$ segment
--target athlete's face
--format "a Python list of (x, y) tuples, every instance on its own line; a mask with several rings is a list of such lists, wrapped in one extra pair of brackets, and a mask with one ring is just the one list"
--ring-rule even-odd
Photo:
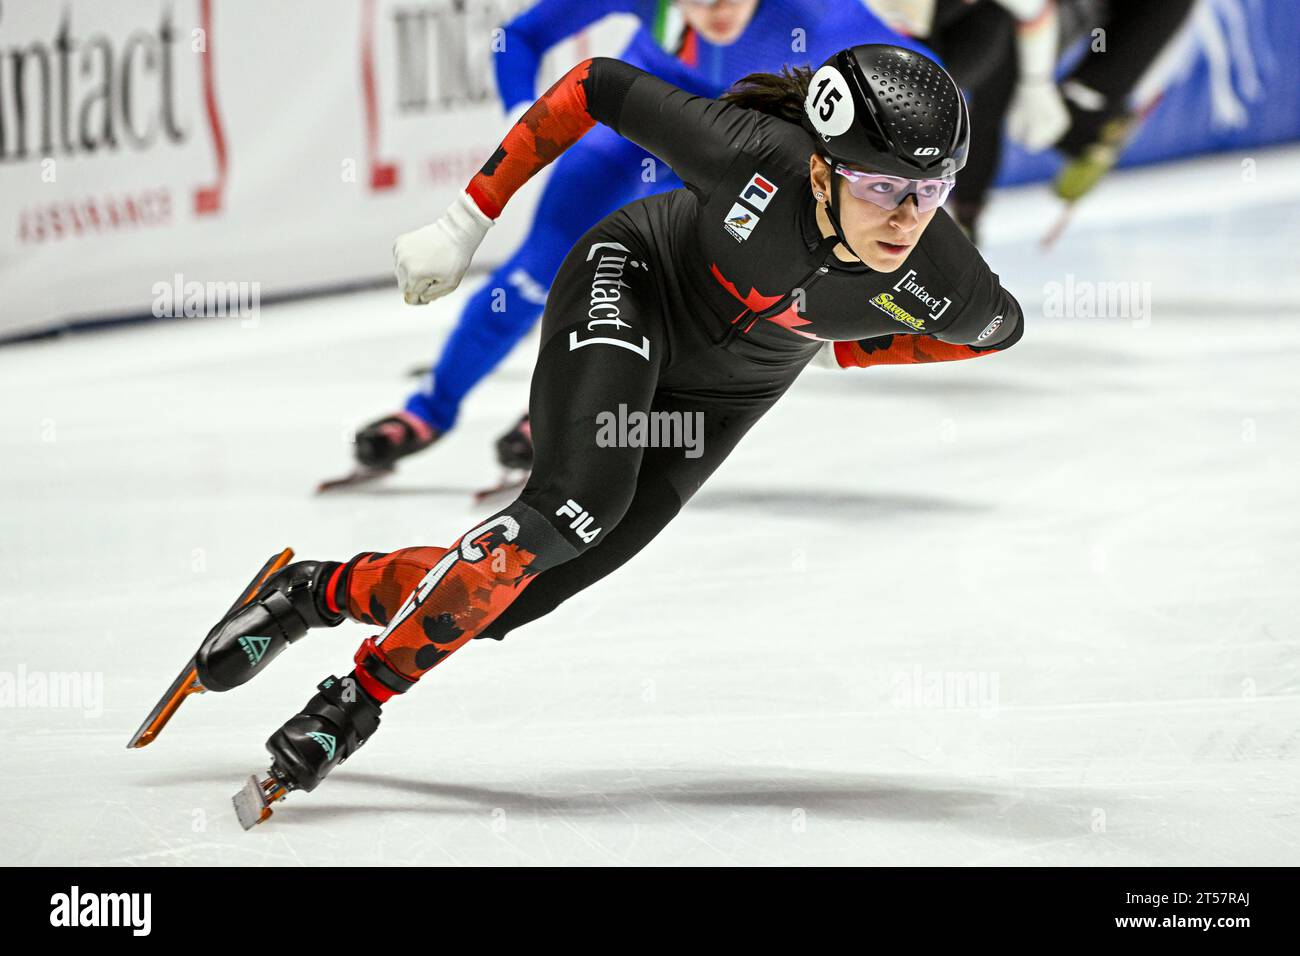
[(687, 24), (709, 42), (718, 45), (727, 45), (736, 41), (746, 29), (756, 10), (759, 0), (678, 0), (678, 5)]
[(824, 236), (835, 235), (826, 210), (831, 188), (840, 190), (835, 194), (836, 206), (842, 229), (852, 248), (845, 251), (842, 244), (836, 247), (836, 253), (842, 259), (851, 261), (855, 257), (877, 271), (893, 272), (902, 266), (935, 214), (936, 208), (920, 213), (914, 196), (908, 196), (896, 209), (886, 210), (871, 202), (852, 196), (841, 176), (833, 175), (830, 166), (819, 156), (813, 155), (810, 160), (810, 175), (814, 199), (818, 204), (818, 221)]

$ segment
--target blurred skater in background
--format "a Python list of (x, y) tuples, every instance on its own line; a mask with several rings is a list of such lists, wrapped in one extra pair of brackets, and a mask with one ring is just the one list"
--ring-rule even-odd
[[(868, 0), (869, 4), (889, 25), (924, 39), (944, 60), (947, 68), (968, 93), (972, 115), (971, 159), (960, 177), (950, 209), (971, 238), (978, 238), (978, 222), (1002, 158), (1002, 132), (1032, 153), (1054, 147), (1067, 160), (1054, 182), (1054, 192), (1069, 204), (1088, 193), (1113, 166), (1137, 127), (1142, 111), (1131, 98), (1140, 81), (1190, 17), (1195, 0), (917, 0)], [(1062, 55), (1080, 41), (1087, 45), (1081, 59), (1062, 80), (1055, 78)]]

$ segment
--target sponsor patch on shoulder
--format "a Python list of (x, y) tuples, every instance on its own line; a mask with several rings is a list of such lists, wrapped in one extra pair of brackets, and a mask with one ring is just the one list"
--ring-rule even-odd
[(724, 219), (724, 228), (738, 241), (746, 241), (762, 217), (751, 211), (739, 203), (735, 203)]

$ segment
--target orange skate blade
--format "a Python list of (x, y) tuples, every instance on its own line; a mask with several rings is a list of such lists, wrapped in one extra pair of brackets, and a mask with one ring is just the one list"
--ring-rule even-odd
[[(140, 749), (153, 741), (170, 720), (186, 697), (206, 690), (199, 681), (193, 657), (182, 670), (127, 744), (127, 749)], [(285, 566), (292, 560), (294, 553), (291, 548), (286, 548), (266, 562), (262, 568), (232, 605), (226, 616), (252, 600), (266, 580)]]
[(146, 746), (154, 740), (178, 709), (185, 698), (191, 694), (202, 693), (206, 690), (199, 682), (196, 668), (191, 660), (190, 664), (181, 672), (163, 697), (138, 729), (127, 745), (127, 749), (136, 749)]
[(278, 554), (269, 559), (263, 567), (232, 605), (227, 615), (252, 600), (265, 581), (288, 564), (294, 556), (293, 548), (285, 548)]

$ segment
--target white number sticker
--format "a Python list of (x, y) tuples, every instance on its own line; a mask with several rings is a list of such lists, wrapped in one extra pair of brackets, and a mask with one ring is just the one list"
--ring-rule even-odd
[(829, 64), (819, 69), (812, 79), (805, 107), (815, 129), (825, 137), (838, 136), (847, 131), (853, 123), (854, 109), (851, 93), (847, 82), (838, 69)]

